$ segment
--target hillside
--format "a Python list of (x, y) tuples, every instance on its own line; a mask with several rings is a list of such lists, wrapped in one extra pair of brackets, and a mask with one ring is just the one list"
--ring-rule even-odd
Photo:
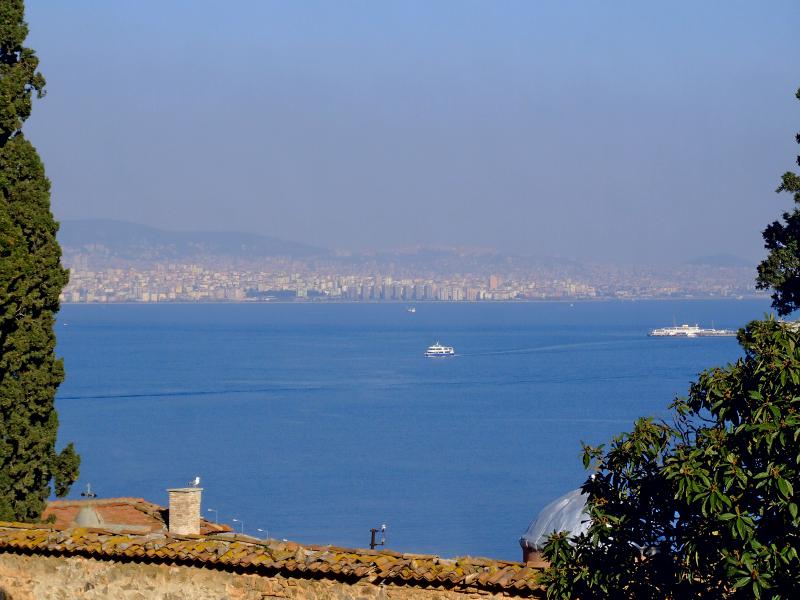
[(102, 219), (86, 220), (62, 220), (58, 238), (66, 254), (87, 253), (105, 258), (141, 261), (188, 260), (211, 256), (229, 258), (287, 257), (302, 258), (325, 255), (328, 251), (308, 244), (287, 241), (267, 236), (249, 233), (218, 231), (170, 231), (133, 223)]

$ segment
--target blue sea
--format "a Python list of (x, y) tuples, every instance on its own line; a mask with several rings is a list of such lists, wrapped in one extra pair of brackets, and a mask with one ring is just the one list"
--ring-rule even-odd
[[(400, 551), (519, 559), (518, 538), (545, 503), (583, 483), (580, 441), (598, 444), (629, 428), (638, 415), (665, 416), (667, 406), (705, 368), (736, 360), (742, 354), (735, 338), (661, 339), (646, 337), (648, 329), (682, 322), (735, 329), (767, 312), (767, 300), (558, 303), (421, 303), (414, 315), (398, 304), (244, 304), (64, 305), (57, 326), (59, 354), (65, 358), (67, 377), (58, 394), (61, 441), (73, 440), (82, 456), (81, 477), (70, 495), (76, 498), (88, 482), (101, 497), (136, 496), (166, 505), (166, 488), (186, 485), (196, 474), (202, 478), (205, 517), (234, 525), (252, 535), (354, 547), (368, 546), (370, 528), (387, 524), (387, 547)], [(424, 348), (437, 341), (456, 347), (457, 357), (426, 360)]]

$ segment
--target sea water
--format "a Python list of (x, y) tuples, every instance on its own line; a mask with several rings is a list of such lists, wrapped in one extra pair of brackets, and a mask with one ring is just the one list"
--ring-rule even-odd
[[(401, 304), (232, 304), (66, 305), (57, 324), (58, 352), (64, 357), (67, 377), (58, 394), (61, 442), (73, 440), (82, 457), (81, 476), (70, 495), (75, 498), (88, 482), (101, 497), (136, 496), (166, 505), (166, 488), (185, 485), (197, 475), (202, 477), (204, 517), (233, 525), (249, 534), (319, 544), (366, 547), (372, 528), (387, 524), (387, 547), (401, 551), (519, 559), (518, 539), (544, 504), (584, 482), (580, 441), (598, 444), (629, 428), (638, 415), (664, 416), (672, 398), (684, 394), (700, 370), (736, 360), (742, 353), (735, 338), (647, 338), (648, 330), (676, 322), (735, 329), (767, 312), (767, 300), (553, 303), (419, 303), (413, 315)], [(431, 359), (422, 354), (436, 341), (456, 347), (456, 357)]]

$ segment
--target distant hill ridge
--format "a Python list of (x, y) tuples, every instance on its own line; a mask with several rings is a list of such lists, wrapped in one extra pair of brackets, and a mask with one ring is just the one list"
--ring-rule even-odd
[(702, 257), (699, 257), (686, 262), (687, 265), (723, 267), (750, 267), (754, 268), (756, 263), (732, 254), (719, 253)]
[[(331, 264), (390, 272), (398, 270), (420, 274), (427, 270), (458, 273), (471, 272), (511, 272), (516, 269), (545, 268), (557, 267), (567, 272), (586, 275), (587, 263), (562, 257), (507, 254), (486, 248), (474, 248), (418, 246), (410, 248), (365, 252), (337, 252), (307, 243), (290, 241), (253, 233), (226, 231), (172, 231), (150, 226), (108, 219), (62, 220), (58, 238), (66, 255), (86, 254), (103, 264), (113, 264), (118, 260), (142, 263), (212, 259), (259, 259), (264, 258), (319, 259)], [(754, 268), (755, 263), (731, 254), (715, 254), (686, 261), (683, 265), (716, 268)]]
[(287, 241), (259, 234), (224, 231), (171, 231), (134, 223), (105, 219), (87, 219), (83, 220), (63, 220), (58, 235), (59, 241), (66, 251), (79, 252), (83, 250), (98, 253), (98, 246), (103, 247), (103, 254), (119, 258), (136, 260), (147, 259), (175, 260), (199, 256), (221, 256), (239, 258), (247, 258), (273, 256), (296, 257), (301, 258), (328, 254), (328, 250), (304, 243)]

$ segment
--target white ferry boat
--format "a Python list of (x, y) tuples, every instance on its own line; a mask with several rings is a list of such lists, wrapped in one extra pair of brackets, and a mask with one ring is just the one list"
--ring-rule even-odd
[(682, 324), (681, 326), (665, 327), (653, 329), (649, 334), (649, 336), (660, 337), (671, 337), (675, 336), (686, 337), (696, 337), (701, 328), (697, 325)]
[(683, 324), (679, 326), (657, 328), (650, 331), (648, 335), (654, 337), (726, 337), (735, 336), (736, 332), (732, 330), (722, 329), (707, 329), (699, 327), (697, 324), (693, 325)]
[(442, 357), (451, 356), (455, 355), (454, 348), (452, 347), (441, 345), (438, 341), (436, 343), (428, 347), (425, 353), (425, 357)]
[(724, 329), (718, 329), (713, 328), (709, 329), (701, 329), (700, 333), (697, 334), (697, 336), (702, 337), (731, 337), (736, 336), (736, 332), (732, 330)]
[(409, 313), (414, 313), (416, 312), (416, 308), (413, 306), (409, 307), (405, 310)]

